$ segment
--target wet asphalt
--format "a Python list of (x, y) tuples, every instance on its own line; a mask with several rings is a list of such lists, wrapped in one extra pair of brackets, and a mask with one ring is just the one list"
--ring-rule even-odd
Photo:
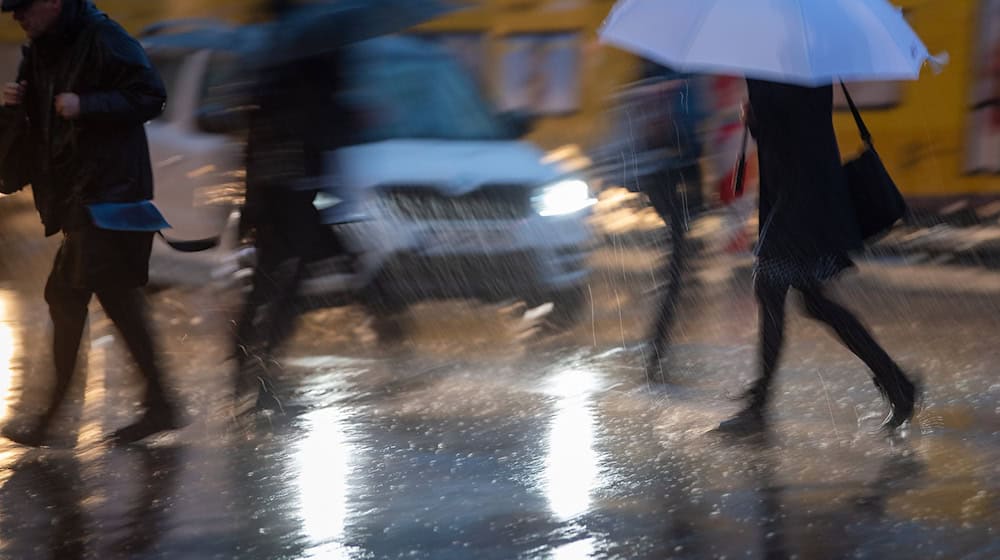
[[(866, 262), (838, 283), (837, 295), (860, 314), (893, 356), (923, 382), (927, 393), (915, 423), (900, 437), (886, 438), (874, 432), (886, 410), (862, 365), (821, 327), (805, 319), (791, 297), (789, 332), (775, 394), (773, 425), (764, 438), (726, 439), (708, 432), (740, 406), (731, 400), (754, 375), (756, 329), (747, 258), (711, 254), (698, 262), (682, 307), (676, 343), (664, 366), (669, 383), (651, 384), (645, 381), (641, 343), (657, 288), (656, 250), (610, 242), (595, 252), (586, 313), (575, 327), (561, 331), (518, 303), (422, 302), (407, 313), (403, 340), (380, 340), (367, 313), (353, 305), (309, 312), (274, 370), (288, 413), (237, 420), (231, 414), (228, 332), (238, 295), (203, 284), (157, 286), (149, 292), (172, 386), (192, 421), (185, 429), (127, 449), (102, 446), (100, 436), (134, 419), (140, 387), (112, 327), (95, 303), (78, 380), (53, 448), (34, 451), (0, 440), (0, 558), (492, 559), (679, 558), (1000, 558), (1000, 438), (1000, 274), (984, 270), (889, 261)], [(0, 210), (0, 417), (15, 420), (43, 403), (48, 379), (48, 321), (41, 293), (55, 241), (42, 239), (34, 216), (22, 200), (2, 199)]]

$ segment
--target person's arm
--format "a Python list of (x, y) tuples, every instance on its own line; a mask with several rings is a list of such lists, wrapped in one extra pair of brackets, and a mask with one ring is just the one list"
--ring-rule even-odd
[(99, 66), (98, 70), (108, 83), (102, 89), (79, 95), (79, 118), (89, 120), (113, 120), (143, 123), (157, 117), (163, 112), (166, 101), (165, 87), (159, 75), (153, 67), (141, 45), (115, 23), (101, 23), (102, 28), (98, 30), (94, 45)]

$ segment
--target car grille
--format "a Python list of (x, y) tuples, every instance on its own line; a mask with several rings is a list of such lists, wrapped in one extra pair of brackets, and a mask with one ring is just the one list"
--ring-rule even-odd
[(537, 277), (536, 255), (526, 252), (512, 252), (499, 254), (472, 256), (445, 256), (429, 257), (406, 254), (397, 255), (384, 265), (380, 273), (387, 289), (406, 300), (415, 300), (431, 297), (509, 297), (525, 286), (532, 286)]
[(393, 213), (405, 219), (417, 221), (469, 221), (518, 219), (528, 216), (531, 210), (530, 189), (520, 185), (501, 186), (497, 185), (484, 187), (462, 195), (450, 196), (429, 188), (421, 187), (396, 187), (382, 190), (382, 199)]

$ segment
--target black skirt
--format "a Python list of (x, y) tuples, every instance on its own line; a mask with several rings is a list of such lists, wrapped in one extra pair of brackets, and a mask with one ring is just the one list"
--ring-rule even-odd
[(770, 284), (792, 286), (798, 288), (804, 288), (825, 282), (837, 276), (844, 271), (855, 266), (852, 260), (845, 254), (831, 254), (810, 258), (782, 257), (759, 257), (755, 263), (754, 274), (755, 281), (765, 281)]
[(92, 225), (87, 225), (65, 232), (49, 281), (75, 289), (91, 291), (132, 289), (143, 286), (148, 282), (148, 271), (154, 233), (138, 231), (117, 231), (100, 229)]

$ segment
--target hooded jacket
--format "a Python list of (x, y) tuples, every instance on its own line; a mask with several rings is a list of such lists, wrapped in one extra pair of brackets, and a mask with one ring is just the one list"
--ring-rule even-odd
[[(53, 29), (24, 47), (18, 78), (28, 83), (23, 107), (4, 107), (4, 120), (20, 129), (3, 158), (3, 178), (0, 191), (10, 193), (30, 184), (47, 235), (78, 226), (87, 219), (85, 205), (98, 202), (136, 202), (153, 199), (153, 180), (144, 123), (162, 113), (166, 100), (165, 86), (140, 45), (119, 25), (97, 9), (89, 0), (63, 0), (63, 11)], [(74, 120), (63, 119), (54, 110), (54, 97), (67, 91), (80, 96), (80, 116)]]

